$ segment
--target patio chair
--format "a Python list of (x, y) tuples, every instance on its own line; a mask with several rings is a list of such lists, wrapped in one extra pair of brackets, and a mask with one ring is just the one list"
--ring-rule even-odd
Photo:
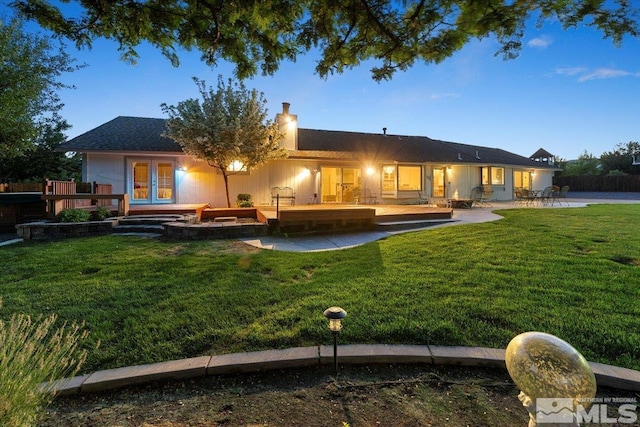
[(485, 206), (488, 207), (493, 207), (490, 203), (491, 198), (493, 193), (493, 189), (489, 187), (485, 186), (482, 187), (481, 203)]
[(557, 201), (560, 206), (562, 206), (562, 200), (563, 200), (567, 203), (567, 207), (569, 204), (566, 200), (567, 194), (569, 190), (569, 185), (564, 185), (557, 194), (555, 193), (553, 194), (552, 199), (552, 205)]
[(535, 197), (528, 189), (524, 188), (519, 188), (515, 190), (515, 193), (516, 199), (514, 203), (515, 205), (522, 204), (526, 206), (527, 206), (531, 203), (535, 203)]
[(542, 192), (537, 198), (538, 201), (544, 206), (548, 205), (548, 204), (553, 202), (552, 200), (553, 190), (551, 186), (545, 188)]
[(377, 196), (371, 192), (371, 190), (367, 188), (364, 188), (363, 198), (363, 202), (366, 204), (376, 204), (378, 203)]
[(430, 199), (427, 194), (420, 191), (417, 192), (418, 204), (420, 205), (424, 204), (428, 204), (430, 203)]
[(491, 204), (489, 203), (489, 199), (492, 193), (492, 190), (485, 190), (485, 188), (481, 186), (477, 186), (479, 187), (474, 187), (471, 191), (471, 196), (470, 198), (472, 202), (472, 206), (474, 205), (478, 207), (491, 207)]
[(482, 198), (483, 188), (481, 187), (475, 187), (471, 189), (470, 199), (472, 203), (471, 206), (475, 205), (477, 206), (481, 206), (482, 202)]

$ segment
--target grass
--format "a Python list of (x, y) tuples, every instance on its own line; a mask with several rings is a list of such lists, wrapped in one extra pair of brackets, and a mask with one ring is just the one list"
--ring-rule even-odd
[(591, 360), (640, 370), (640, 238), (637, 225), (640, 205), (599, 205), (572, 209), (516, 209), (500, 211), (505, 218), (497, 222), (464, 225), (402, 234), (347, 250), (313, 253), (292, 253), (250, 250), (241, 243), (230, 241), (159, 241), (127, 236), (108, 236), (41, 243), (27, 243), (0, 247), (0, 296), (4, 303), (0, 316), (7, 319), (12, 313), (57, 314), (60, 321), (85, 322), (91, 334), (86, 344), (90, 352), (83, 372), (209, 354), (331, 343), (322, 311), (337, 304), (348, 312), (340, 338), (341, 343), (399, 343), (482, 346), (504, 348), (517, 333), (534, 330), (555, 334), (570, 343)]

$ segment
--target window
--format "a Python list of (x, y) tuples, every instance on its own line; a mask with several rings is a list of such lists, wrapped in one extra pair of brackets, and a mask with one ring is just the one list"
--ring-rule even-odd
[(530, 188), (531, 178), (531, 173), (528, 171), (514, 171), (513, 176), (514, 174), (514, 188), (519, 188), (532, 189)]
[(396, 169), (395, 165), (386, 165), (382, 167), (382, 192), (394, 192), (396, 189)]
[(504, 168), (500, 167), (492, 167), (491, 170), (491, 184), (494, 185), (504, 185)]
[(504, 185), (504, 168), (500, 167), (481, 167), (482, 181), (482, 185)]
[(227, 171), (232, 172), (248, 172), (247, 168), (242, 162), (238, 160), (235, 160), (231, 162), (227, 168)]
[(422, 191), (422, 168), (419, 166), (398, 166), (398, 189), (401, 191)]
[(422, 191), (423, 187), (422, 182), (422, 166), (412, 166), (382, 165), (382, 192), (387, 193), (391, 193), (397, 191)]

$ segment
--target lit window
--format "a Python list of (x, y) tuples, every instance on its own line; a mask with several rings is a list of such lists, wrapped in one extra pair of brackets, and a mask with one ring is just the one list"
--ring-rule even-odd
[(382, 168), (383, 173), (382, 180), (382, 191), (394, 192), (396, 189), (396, 170), (395, 165), (387, 165)]
[(504, 185), (504, 168), (500, 167), (481, 167), (482, 179), (482, 185)]
[(246, 167), (242, 162), (238, 160), (233, 160), (230, 164), (227, 169), (228, 171), (233, 172), (247, 172), (247, 168)]
[(422, 168), (419, 166), (398, 166), (398, 189), (402, 191), (422, 191)]
[(491, 170), (491, 184), (494, 185), (504, 185), (504, 168), (500, 167), (492, 167)]

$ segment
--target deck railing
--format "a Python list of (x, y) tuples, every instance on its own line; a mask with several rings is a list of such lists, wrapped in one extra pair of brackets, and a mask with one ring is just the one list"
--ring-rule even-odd
[[(45, 183), (43, 195), (76, 195), (76, 182), (72, 181), (64, 181), (47, 180)], [(69, 198), (60, 199), (59, 210), (75, 208), (76, 206), (75, 199)]]
[(128, 194), (112, 194), (112, 184), (103, 184), (95, 182), (91, 183), (77, 183), (73, 181), (62, 181), (48, 180), (44, 182), (42, 200), (47, 201), (47, 217), (52, 218), (56, 217), (63, 209), (76, 208), (91, 208), (95, 206), (114, 206), (113, 200), (116, 201), (118, 215), (126, 215), (129, 211), (129, 199)]
[[(113, 211), (117, 210), (118, 215), (126, 215), (129, 211), (129, 204), (128, 195), (122, 194), (112, 194), (112, 185), (99, 183), (50, 180), (45, 180), (40, 182), (26, 183), (0, 183), (0, 194), (11, 193), (16, 195), (10, 200), (21, 200), (18, 206), (8, 202), (10, 195), (3, 196), (4, 204), (0, 204), (0, 226), (8, 227), (20, 223), (47, 218), (52, 219), (64, 209), (73, 207), (90, 210), (103, 206)], [(32, 197), (30, 204), (24, 202), (28, 197)], [(23, 193), (26, 195), (21, 199), (18, 193)], [(37, 204), (36, 197), (44, 202)]]
[(64, 208), (64, 202), (69, 201), (86, 200), (90, 201), (92, 206), (97, 205), (99, 201), (110, 202), (103, 206), (110, 206), (113, 200), (117, 200), (117, 214), (120, 216), (126, 216), (129, 212), (129, 195), (125, 193), (123, 194), (48, 194), (44, 194), (40, 197), (47, 202), (47, 216), (53, 218), (59, 214)]

